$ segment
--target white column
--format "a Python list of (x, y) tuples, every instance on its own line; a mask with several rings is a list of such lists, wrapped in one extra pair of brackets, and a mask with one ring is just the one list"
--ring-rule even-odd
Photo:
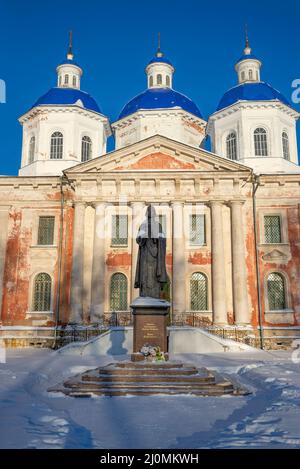
[(92, 268), (91, 291), (91, 306), (90, 321), (93, 323), (98, 323), (103, 321), (105, 298), (105, 244), (106, 236), (105, 213), (106, 203), (98, 202), (94, 204), (95, 212), (94, 229), (93, 252)]
[(131, 302), (139, 295), (139, 290), (134, 287), (136, 268), (138, 253), (138, 246), (136, 242), (137, 233), (145, 215), (145, 206), (144, 202), (131, 202), (132, 212), (132, 232), (131, 261)]
[(173, 220), (173, 236), (172, 259), (173, 266), (172, 285), (173, 314), (183, 314), (186, 310), (186, 289), (185, 266), (185, 247), (184, 226), (183, 207), (183, 203), (177, 201), (172, 203), (173, 214), (172, 212)]
[(212, 242), (212, 292), (213, 314), (213, 320), (214, 324), (226, 325), (227, 323), (226, 285), (225, 276), (224, 248), (223, 233), (222, 210), (223, 204), (221, 201), (210, 201), (211, 213), (211, 222), (212, 228), (211, 232)]
[(8, 217), (10, 206), (0, 206), (0, 228), (1, 226), (0, 233), (0, 319), (1, 317), (1, 307), (2, 303), (3, 285), (3, 279), (5, 263), (6, 247), (7, 243), (8, 227)]
[(247, 280), (245, 260), (245, 246), (243, 224), (243, 212), (242, 208), (244, 201), (236, 200), (231, 202), (231, 224), (232, 246), (232, 259), (233, 281), (233, 300), (235, 319), (235, 323), (239, 325), (248, 324), (250, 323), (247, 291)]
[(79, 323), (83, 320), (83, 277), (84, 255), (84, 232), (85, 210), (85, 202), (75, 202), (74, 219), (73, 247), (72, 260), (71, 287), (71, 311), (70, 322)]

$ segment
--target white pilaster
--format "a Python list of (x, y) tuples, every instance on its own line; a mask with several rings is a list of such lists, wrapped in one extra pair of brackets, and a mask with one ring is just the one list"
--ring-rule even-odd
[(173, 314), (183, 314), (186, 310), (186, 303), (185, 272), (186, 268), (185, 263), (185, 246), (183, 208), (183, 203), (176, 201), (172, 203), (173, 215), (173, 246), (172, 253), (173, 271), (172, 286), (173, 308)]
[(92, 276), (91, 285), (91, 312), (90, 321), (93, 323), (97, 323), (102, 322), (104, 313), (105, 295), (105, 241), (106, 237), (105, 224), (105, 213), (106, 203), (100, 202), (95, 204), (94, 238), (93, 247)]
[(227, 321), (226, 287), (225, 274), (224, 249), (223, 233), (222, 210), (223, 203), (220, 201), (211, 201), (210, 204), (211, 209), (212, 241), (212, 291), (213, 313), (213, 320), (214, 324), (226, 325)]
[(74, 219), (73, 249), (72, 271), (71, 276), (71, 309), (70, 322), (79, 323), (82, 321), (83, 315), (83, 277), (84, 255), (84, 231), (85, 209), (85, 202), (75, 202)]
[(233, 285), (233, 300), (235, 319), (235, 323), (239, 325), (248, 324), (250, 323), (249, 311), (247, 293), (247, 280), (245, 262), (245, 246), (243, 224), (243, 212), (242, 208), (244, 201), (236, 200), (231, 202), (231, 231), (232, 241)]
[(136, 240), (137, 235), (140, 225), (144, 219), (145, 206), (144, 202), (131, 202), (132, 212), (132, 236), (131, 259), (131, 302), (137, 297), (139, 293), (138, 289), (134, 288), (134, 285), (136, 269), (138, 253), (138, 246)]
[(2, 303), (3, 285), (3, 279), (5, 263), (5, 258), (7, 241), (8, 227), (8, 216), (10, 207), (8, 206), (0, 206), (0, 224), (1, 228), (0, 233), (0, 319), (1, 317), (1, 307)]

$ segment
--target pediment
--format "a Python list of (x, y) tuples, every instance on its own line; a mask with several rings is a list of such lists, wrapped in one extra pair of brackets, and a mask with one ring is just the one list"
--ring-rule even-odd
[(263, 256), (263, 260), (271, 262), (280, 261), (284, 261), (287, 259), (287, 255), (283, 252), (278, 249), (273, 249), (273, 250), (269, 252)]
[(200, 148), (197, 148), (157, 135), (124, 148), (116, 150), (105, 155), (75, 166), (66, 170), (65, 174), (84, 173), (102, 173), (116, 171), (120, 172), (137, 171), (195, 171), (214, 172), (251, 171), (248, 167), (221, 157)]

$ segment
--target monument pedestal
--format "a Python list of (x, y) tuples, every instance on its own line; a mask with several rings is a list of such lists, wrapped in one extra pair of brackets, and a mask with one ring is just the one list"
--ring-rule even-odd
[(149, 297), (138, 297), (131, 305), (133, 317), (133, 348), (132, 361), (137, 361), (145, 359), (144, 355), (140, 353), (141, 347), (148, 345), (154, 347), (159, 347), (161, 352), (165, 354), (168, 352), (167, 347), (167, 318), (169, 311), (170, 303), (166, 301)]

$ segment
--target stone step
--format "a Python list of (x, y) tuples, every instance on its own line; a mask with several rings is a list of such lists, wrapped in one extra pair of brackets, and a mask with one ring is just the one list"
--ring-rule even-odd
[(137, 382), (135, 381), (144, 382), (160, 382), (162, 381), (167, 382), (190, 383), (214, 383), (215, 381), (214, 376), (200, 376), (196, 375), (188, 376), (176, 375), (170, 376), (148, 375), (138, 375), (134, 376), (122, 375), (118, 375), (108, 376), (104, 374), (104, 375), (93, 376), (89, 375), (82, 375), (82, 382), (105, 382), (109, 379), (110, 382)]
[(114, 364), (111, 366), (115, 366), (118, 368), (125, 368), (146, 369), (150, 369), (148, 368), (158, 369), (162, 368), (163, 369), (182, 368), (187, 366), (182, 363), (169, 361), (165, 362), (154, 362), (156, 363), (144, 361), (142, 362), (119, 362), (118, 364)]
[[(137, 380), (133, 382), (123, 381), (112, 382), (112, 381), (101, 382), (101, 383), (94, 382), (70, 381), (65, 381), (64, 385), (71, 388), (78, 387), (85, 389), (93, 389), (105, 387), (123, 387), (130, 388), (137, 387), (146, 388), (153, 387), (162, 388), (160, 387), (169, 388), (176, 388), (174, 387), (183, 388), (183, 387), (190, 388), (200, 388), (198, 389), (210, 388), (216, 386), (221, 386), (223, 385), (214, 383), (176, 382), (155, 382), (151, 381), (147, 382)], [(225, 383), (223, 387), (232, 387), (231, 383)]]
[(76, 390), (71, 390), (65, 391), (69, 396), (78, 397), (91, 397), (92, 395), (105, 396), (120, 396), (133, 395), (137, 396), (162, 395), (160, 394), (169, 395), (186, 395), (209, 396), (220, 396), (229, 394), (234, 394), (234, 390), (232, 389), (221, 388), (217, 386), (215, 386), (209, 389), (203, 389), (193, 388), (189, 389), (179, 388), (129, 388), (123, 387), (119, 389), (115, 388), (103, 388), (91, 390), (84, 392), (80, 389)]
[(245, 390), (241, 390), (229, 380), (211, 371), (204, 368), (198, 369), (187, 364), (170, 363), (164, 364), (143, 363), (139, 362), (135, 364), (122, 362), (117, 364), (112, 364), (82, 373), (68, 379), (62, 384), (49, 389), (49, 391), (62, 392), (70, 396), (79, 397), (88, 397), (92, 395), (113, 396), (138, 395), (142, 396), (160, 394), (172, 395), (181, 394), (179, 395), (190, 394), (200, 396), (220, 396), (226, 394), (238, 395), (245, 394)]
[(100, 375), (123, 375), (140, 376), (141, 374), (146, 375), (159, 375), (163, 376), (168, 375), (197, 375), (200, 371), (195, 367), (187, 367), (183, 368), (183, 367), (179, 370), (175, 368), (170, 369), (156, 368), (146, 368), (142, 368), (138, 369), (134, 368), (101, 368), (97, 370)]

